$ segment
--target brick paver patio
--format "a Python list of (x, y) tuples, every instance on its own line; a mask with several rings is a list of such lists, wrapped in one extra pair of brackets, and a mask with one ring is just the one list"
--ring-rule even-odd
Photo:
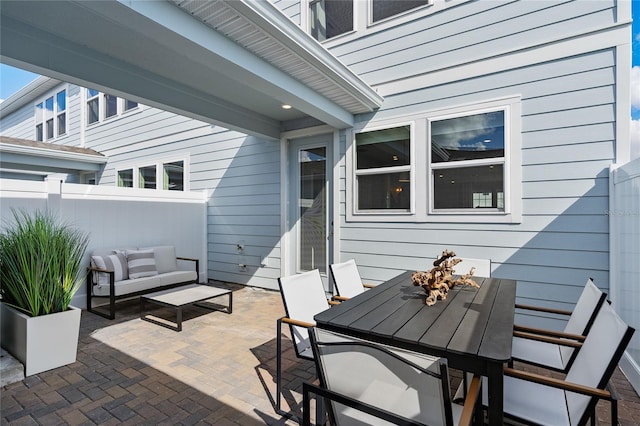
[[(279, 292), (232, 286), (234, 290), (233, 315), (196, 308), (185, 309), (183, 331), (179, 333), (139, 319), (138, 304), (134, 301), (119, 304), (116, 320), (110, 321), (83, 311), (77, 362), (71, 365), (29, 377), (2, 389), (0, 409), (2, 424), (31, 425), (86, 424), (123, 425), (156, 424), (274, 425), (295, 424), (274, 411), (276, 338), (276, 320), (284, 314)], [(286, 389), (282, 407), (299, 413), (301, 382), (315, 378), (313, 363), (296, 359), (289, 340), (284, 340), (284, 381)], [(620, 398), (619, 414), (621, 425), (640, 424), (640, 400), (619, 370), (612, 382)], [(608, 404), (600, 403), (598, 407), (599, 424), (609, 424)]]

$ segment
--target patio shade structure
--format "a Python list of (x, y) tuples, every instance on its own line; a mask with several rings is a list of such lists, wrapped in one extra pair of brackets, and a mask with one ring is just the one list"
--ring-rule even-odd
[[(122, 97), (234, 130), (270, 139), (279, 139), (283, 121), (311, 118), (339, 129), (353, 126), (353, 114), (371, 112), (381, 106), (383, 98), (269, 2), (248, 0), (199, 2), (190, 0), (140, 2), (12, 1), (4, 1), (0, 13), (0, 59), (3, 63)], [(282, 109), (283, 104), (292, 105), (292, 109)]]

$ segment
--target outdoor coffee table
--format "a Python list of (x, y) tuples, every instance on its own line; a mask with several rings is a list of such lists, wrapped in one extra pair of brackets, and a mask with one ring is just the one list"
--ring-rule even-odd
[[(182, 311), (185, 306), (193, 305), (212, 310), (222, 310), (198, 303), (222, 296), (228, 295), (228, 304), (225, 309), (228, 314), (232, 314), (232, 290), (220, 288), (199, 284), (192, 284), (175, 288), (154, 292), (140, 296), (140, 318), (144, 320), (179, 332), (182, 331)], [(149, 317), (145, 313), (145, 305), (147, 302), (158, 305), (176, 309), (176, 327), (171, 325)]]

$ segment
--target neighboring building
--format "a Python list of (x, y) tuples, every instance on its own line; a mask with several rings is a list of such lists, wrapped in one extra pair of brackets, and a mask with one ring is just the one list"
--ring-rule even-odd
[[(406, 269), (426, 269), (442, 249), (452, 249), (461, 257), (491, 259), (492, 276), (518, 279), (518, 301), (566, 308), (575, 302), (588, 276), (604, 289), (609, 287), (609, 166), (629, 161), (630, 3), (626, 1), (513, 1), (417, 0), (404, 2), (287, 0), (275, 4), (385, 100), (375, 111), (356, 114), (353, 128), (337, 129), (309, 117), (281, 121), (281, 141), (230, 130), (106, 93), (42, 77), (0, 105), (1, 135), (59, 145), (92, 149), (104, 155), (108, 162), (97, 172), (81, 170), (68, 176), (71, 181), (162, 190), (205, 190), (208, 195), (208, 277), (276, 290), (276, 277), (318, 267), (325, 275), (329, 263), (354, 258), (367, 281), (381, 282)], [(206, 23), (206, 19), (196, 11), (191, 14)]]

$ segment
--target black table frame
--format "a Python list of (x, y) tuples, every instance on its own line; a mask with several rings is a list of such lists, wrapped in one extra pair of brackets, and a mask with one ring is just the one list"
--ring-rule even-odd
[[(140, 303), (140, 318), (144, 320), (178, 332), (182, 332), (183, 312), (183, 307), (192, 305), (207, 309), (214, 311), (222, 311), (231, 314), (233, 310), (233, 295), (232, 290), (198, 284), (189, 285), (148, 294), (140, 296), (139, 305)], [(168, 308), (175, 309), (176, 315), (176, 325), (174, 326), (155, 319), (150, 317), (145, 308), (146, 303), (154, 304)], [(199, 290), (204, 290), (208, 294), (197, 295), (193, 297), (189, 297), (181, 301), (168, 301), (155, 299), (158, 296), (166, 296), (186, 290), (192, 288)], [(222, 309), (200, 303), (225, 295), (228, 296), (228, 305)]]
[(482, 375), (488, 377), (488, 410), (489, 424), (503, 424), (503, 366), (510, 361), (514, 319), (516, 282), (510, 279), (473, 278), (480, 285), (479, 289), (468, 286), (457, 286), (450, 290), (446, 300), (441, 300), (432, 306), (426, 306), (424, 289), (412, 285), (410, 278), (412, 271), (408, 271), (378, 286), (315, 316), (315, 320), (318, 327), (377, 342), (446, 358), (451, 368)]

